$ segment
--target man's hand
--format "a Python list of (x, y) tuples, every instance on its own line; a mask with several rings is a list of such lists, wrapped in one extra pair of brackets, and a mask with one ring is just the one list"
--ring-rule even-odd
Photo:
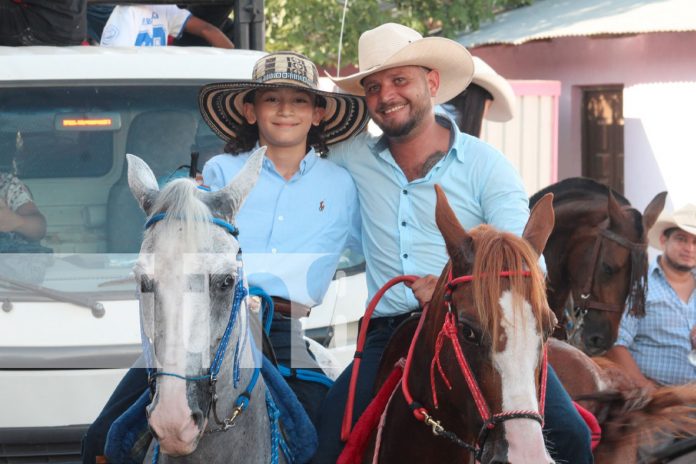
[(434, 275), (428, 275), (421, 277), (412, 283), (408, 282), (404, 284), (412, 290), (421, 307), (423, 307), (431, 301), (438, 279), (438, 277)]

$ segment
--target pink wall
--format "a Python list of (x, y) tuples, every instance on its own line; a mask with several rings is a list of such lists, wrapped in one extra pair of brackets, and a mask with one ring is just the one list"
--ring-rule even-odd
[[(630, 36), (580, 37), (570, 37), (532, 42), (517, 46), (505, 45), (485, 46), (471, 49), (472, 53), (484, 59), (502, 75), (510, 79), (532, 79), (559, 80), (562, 84), (559, 113), (559, 142), (558, 179), (581, 174), (580, 103), (582, 86), (621, 84), (625, 87), (643, 83), (686, 81), (696, 82), (696, 32), (676, 32), (672, 33), (655, 33)], [(632, 141), (627, 126), (625, 145), (625, 163), (627, 167), (636, 159), (658, 155), (640, 154), (639, 141)]]

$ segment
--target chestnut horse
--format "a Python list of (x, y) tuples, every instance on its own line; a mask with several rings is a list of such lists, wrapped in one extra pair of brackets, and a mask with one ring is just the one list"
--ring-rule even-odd
[(660, 438), (672, 435), (691, 437), (696, 436), (696, 384), (656, 388), (653, 392), (642, 389), (616, 364), (603, 357), (590, 358), (578, 349), (564, 342), (553, 339), (548, 342), (548, 358), (568, 393), (597, 417), (602, 428), (602, 439), (594, 451), (595, 464), (612, 463), (632, 464), (638, 462), (638, 451), (640, 447), (651, 447), (658, 444)]
[[(522, 238), (482, 225), (467, 231), (459, 224), (441, 189), (437, 186), (436, 222), (443, 236), (450, 259), (441, 276), (431, 302), (420, 318), (418, 327), (409, 348), (402, 379), (389, 400), (369, 450), (365, 454), (365, 462), (395, 463), (412, 462), (466, 462), (474, 456), (481, 463), (516, 462), (551, 463), (551, 459), (545, 447), (542, 431), (546, 359), (545, 342), (556, 321), (546, 302), (544, 278), (537, 260), (554, 225), (550, 194), (533, 209)], [(394, 352), (405, 353), (405, 346), (397, 336), (388, 344), (382, 364)]]
[(658, 193), (641, 215), (624, 197), (602, 184), (588, 178), (570, 178), (544, 188), (531, 197), (529, 206), (534, 206), (545, 194), (554, 193), (553, 205), (556, 222), (544, 252), (548, 272), (547, 281), (548, 302), (560, 322), (560, 328), (554, 335), (562, 339), (568, 338), (571, 343), (590, 355), (598, 355), (610, 348), (616, 341), (620, 319), (626, 307), (637, 316), (644, 315), (644, 303), (647, 280), (647, 233), (664, 207), (666, 192)]

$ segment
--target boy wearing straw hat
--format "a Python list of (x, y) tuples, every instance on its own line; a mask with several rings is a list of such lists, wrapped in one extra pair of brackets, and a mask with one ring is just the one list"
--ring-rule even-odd
[(622, 319), (616, 344), (607, 354), (609, 358), (621, 365), (627, 373), (641, 385), (651, 389), (658, 385), (668, 385), (683, 384), (696, 381), (696, 205), (689, 204), (671, 213), (663, 213), (648, 233), (649, 244), (663, 251), (651, 264), (648, 273), (648, 292), (646, 296), (646, 316), (640, 319), (625, 313)]
[[(265, 291), (274, 301), (274, 315), (269, 337), (277, 359), (291, 374), (286, 379), (313, 422), (330, 383), (307, 348), (298, 318), (309, 314), (310, 308), (321, 302), (335, 272), (341, 252), (347, 249), (360, 252), (360, 219), (355, 186), (349, 174), (342, 168), (320, 157), (331, 144), (344, 140), (364, 127), (368, 119), (365, 102), (361, 97), (319, 91), (316, 66), (303, 55), (290, 52), (276, 52), (261, 58), (254, 66), (252, 80), (217, 83), (204, 86), (199, 93), (199, 105), (204, 120), (227, 144), (224, 154), (215, 156), (203, 166), (203, 181), (214, 191), (228, 184), (242, 168), (253, 151), (260, 146), (267, 146), (266, 156), (257, 182), (235, 218), (239, 231), (239, 242), (245, 253), (248, 283)], [(92, 464), (103, 451), (107, 433), (113, 421), (134, 403), (148, 387), (145, 369), (131, 368), (83, 439), (83, 462)]]
[[(460, 132), (452, 118), (434, 113), (434, 105), (450, 100), (464, 90), (472, 79), (474, 64), (468, 50), (452, 40), (436, 37), (423, 38), (418, 32), (401, 25), (388, 23), (362, 33), (359, 42), (359, 73), (333, 81), (342, 89), (352, 94), (365, 96), (370, 115), (383, 132), (382, 137), (363, 133), (332, 149), (330, 158), (350, 171), (358, 189), (363, 227), (363, 248), (367, 265), (368, 294), (371, 298), (387, 280), (399, 275), (414, 274), (424, 276), (407, 288), (400, 285), (387, 292), (374, 312), (365, 344), (355, 400), (354, 422), (370, 402), (380, 357), (390, 336), (400, 321), (429, 301), (437, 278), (448, 259), (443, 240), (434, 222), (435, 199), (434, 184), (442, 186), (462, 225), (468, 229), (485, 222), (520, 235), (529, 217), (527, 196), (519, 175), (502, 154), (481, 140)], [(559, 462), (591, 463), (590, 434), (553, 371), (549, 369), (546, 410), (547, 445)], [(320, 415), (319, 450), (313, 462), (327, 464), (335, 462), (343, 446), (340, 438), (341, 422), (348, 392), (351, 370), (351, 365), (337, 380), (324, 401)], [(540, 437), (537, 449), (545, 446)]]

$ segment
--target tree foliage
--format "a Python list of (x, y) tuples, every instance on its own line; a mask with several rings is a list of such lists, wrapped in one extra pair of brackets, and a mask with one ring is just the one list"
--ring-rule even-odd
[[(439, 35), (453, 39), (463, 33), (477, 29), (482, 22), (491, 18), (498, 12), (530, 4), (532, 0), (349, 0), (342, 43), (341, 66), (357, 63), (357, 46), (360, 33), (386, 22), (397, 22), (411, 27), (426, 35)], [(343, 0), (267, 0), (265, 4), (266, 26), (266, 43), (268, 51), (291, 50), (305, 54), (320, 66), (333, 67), (338, 64), (339, 41), (344, 4)]]

